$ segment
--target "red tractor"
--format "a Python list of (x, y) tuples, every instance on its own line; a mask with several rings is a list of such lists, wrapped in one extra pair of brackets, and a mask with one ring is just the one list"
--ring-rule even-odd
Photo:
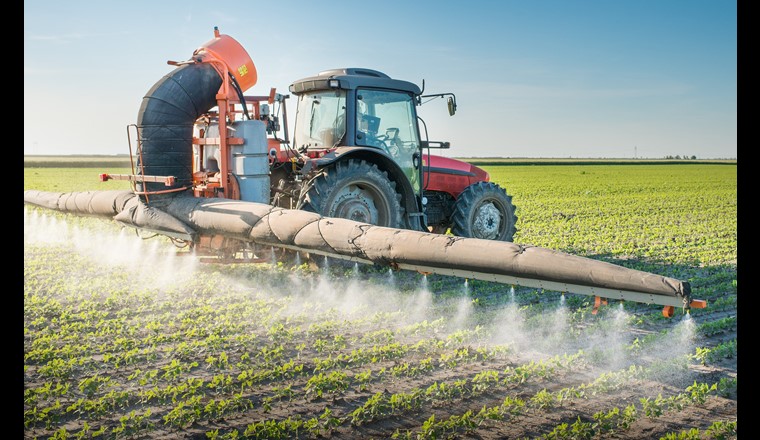
[(293, 82), (288, 89), (298, 99), (292, 143), (288, 135), (286, 101), (290, 96), (270, 91), (269, 96), (245, 96), (243, 92), (257, 81), (255, 68), (248, 54), (234, 39), (215, 30), (214, 38), (196, 50), (188, 61), (168, 63), (178, 67), (154, 85), (143, 99), (137, 122), (137, 164), (134, 175), (106, 175), (102, 177), (133, 180), (135, 192), (147, 200), (160, 200), (165, 194), (191, 190), (196, 197), (221, 197), (269, 204), (283, 208), (309, 210), (327, 217), (339, 217), (386, 227), (418, 230), (511, 242), (516, 231), (515, 207), (506, 191), (491, 181), (488, 172), (465, 162), (430, 154), (431, 149), (449, 148), (449, 142), (428, 141), (425, 123), (416, 113), (424, 98), (447, 98), (449, 115), (456, 113), (456, 99), (452, 93), (427, 95), (416, 85), (371, 69), (347, 68), (330, 70)]
[(454, 94), (423, 95), (419, 87), (412, 83), (395, 79), (375, 70), (355, 68), (327, 70), (316, 76), (299, 80), (290, 85), (290, 91), (298, 100), (292, 148), (296, 153), (282, 152), (276, 157), (280, 163), (287, 157), (298, 157), (298, 167), (273, 167), (271, 177), (278, 194), (283, 188), (296, 203), (296, 208), (311, 210), (329, 217), (340, 217), (387, 227), (423, 230), (445, 233), (450, 229), (454, 235), (507, 241), (511, 241), (516, 230), (515, 208), (505, 190), (489, 180), (489, 174), (480, 168), (457, 160), (428, 154), (431, 148), (449, 148), (449, 143), (428, 141), (419, 128), (426, 126), (416, 111), (423, 98), (448, 95), (449, 114), (453, 115), (456, 109)]

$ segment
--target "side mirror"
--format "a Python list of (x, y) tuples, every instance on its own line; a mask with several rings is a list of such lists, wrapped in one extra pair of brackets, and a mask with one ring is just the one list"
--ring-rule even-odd
[(447, 100), (448, 110), (450, 116), (454, 115), (456, 111), (456, 104), (453, 97), (449, 96)]

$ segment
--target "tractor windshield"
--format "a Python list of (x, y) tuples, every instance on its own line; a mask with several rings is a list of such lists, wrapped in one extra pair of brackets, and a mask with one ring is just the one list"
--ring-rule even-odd
[(346, 93), (343, 89), (308, 93), (299, 96), (295, 124), (294, 141), (297, 149), (322, 148), (331, 148), (337, 146), (345, 134), (346, 129), (345, 116)]
[(367, 89), (361, 89), (357, 92), (356, 115), (356, 145), (370, 146), (380, 148), (390, 155), (401, 168), (410, 180), (415, 191), (419, 190), (419, 172), (414, 166), (413, 155), (419, 151), (420, 144), (417, 129), (415, 111), (415, 103), (411, 94), (401, 92)]

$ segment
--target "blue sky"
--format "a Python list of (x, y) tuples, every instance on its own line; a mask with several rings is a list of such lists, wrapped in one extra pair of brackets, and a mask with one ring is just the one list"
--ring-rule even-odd
[[(699, 158), (737, 158), (737, 4), (735, 0), (516, 0), (458, 2), (418, 0), (364, 2), (337, 0), (331, 2), (250, 0), (242, 2), (174, 1), (34, 1), (24, 1), (24, 154), (127, 154), (127, 125), (135, 123), (142, 98), (157, 81), (174, 69), (165, 62), (187, 60), (196, 48), (212, 38), (214, 26), (244, 45), (256, 66), (259, 82), (245, 93), (265, 96), (273, 86), (284, 95), (291, 81), (336, 67), (368, 67), (420, 85), (425, 81), (425, 93), (450, 92), (457, 94), (458, 114), (449, 118), (443, 100), (428, 102), (418, 110), (427, 123), (430, 140), (450, 140), (452, 147), (443, 155), (469, 157), (635, 157), (695, 156)], [(291, 98), (289, 107), (294, 115), (295, 100)]]

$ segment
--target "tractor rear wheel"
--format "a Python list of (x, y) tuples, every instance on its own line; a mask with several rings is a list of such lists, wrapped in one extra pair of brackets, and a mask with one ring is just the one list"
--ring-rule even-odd
[(305, 198), (304, 209), (312, 210), (323, 216), (342, 218), (375, 225), (394, 228), (402, 228), (404, 211), (401, 205), (401, 196), (396, 190), (396, 184), (391, 180), (386, 172), (381, 170), (375, 165), (362, 160), (350, 159), (333, 164), (316, 177)]
[(515, 208), (512, 203), (512, 199), (503, 188), (491, 182), (477, 182), (467, 187), (459, 196), (454, 205), (451, 231), (455, 236), (470, 237), (511, 242), (516, 231), (517, 218), (515, 214)]

